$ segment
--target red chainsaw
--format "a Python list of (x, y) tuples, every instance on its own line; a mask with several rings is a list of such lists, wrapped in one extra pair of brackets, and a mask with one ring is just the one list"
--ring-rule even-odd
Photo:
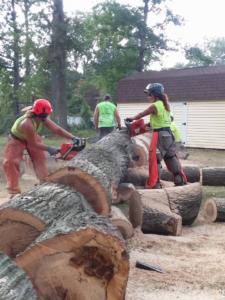
[(62, 144), (60, 148), (59, 155), (56, 156), (56, 159), (69, 160), (70, 160), (78, 154), (78, 152), (82, 151), (85, 148), (86, 144), (86, 139), (84, 138), (76, 138), (73, 143), (68, 143)]
[(125, 119), (124, 122), (128, 130), (130, 137), (134, 137), (134, 136), (148, 132), (150, 129), (150, 124), (145, 124), (144, 119), (140, 119), (135, 121), (129, 121), (129, 117), (128, 119)]

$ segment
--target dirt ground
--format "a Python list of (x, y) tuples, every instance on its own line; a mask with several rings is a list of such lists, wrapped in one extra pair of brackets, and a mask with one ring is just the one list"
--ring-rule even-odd
[[(126, 294), (126, 300), (169, 300), (173, 299), (188, 300), (225, 300), (225, 223), (206, 224), (200, 210), (200, 213), (195, 223), (191, 226), (187, 226), (183, 227), (182, 236), (177, 237), (148, 234), (144, 234), (137, 228), (133, 238), (127, 241), (127, 245), (130, 255), (130, 270), (128, 284)], [(186, 165), (213, 166), (225, 166), (225, 151), (201, 150), (189, 150), (190, 155), (187, 160), (181, 162)], [(158, 272), (142, 270), (134, 267), (137, 260), (143, 262), (159, 266), (164, 270), (163, 274)], [(36, 181), (35, 177), (31, 174), (24, 174), (21, 183), (24, 192), (28, 190)], [(205, 197), (219, 193), (225, 197), (225, 187), (213, 187), (213, 189), (204, 189)], [(7, 201), (7, 195), (4, 181), (1, 175), (0, 202)]]

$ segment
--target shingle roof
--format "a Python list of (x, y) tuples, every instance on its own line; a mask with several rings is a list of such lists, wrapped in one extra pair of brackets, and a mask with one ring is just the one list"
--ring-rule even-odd
[(180, 69), (172, 69), (160, 71), (153, 71), (138, 73), (120, 80), (118, 84), (117, 95), (117, 103), (125, 103), (146, 102), (148, 101), (143, 91), (147, 84), (151, 82), (161, 82), (165, 87), (165, 91), (168, 95), (171, 101), (193, 101), (216, 100), (225, 100), (225, 66), (213, 66), (209, 67), (200, 67)]

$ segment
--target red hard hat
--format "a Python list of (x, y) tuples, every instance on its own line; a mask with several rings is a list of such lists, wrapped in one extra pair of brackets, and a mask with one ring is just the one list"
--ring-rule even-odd
[(33, 107), (33, 110), (34, 114), (38, 116), (43, 114), (47, 115), (51, 114), (53, 110), (52, 109), (51, 103), (48, 100), (44, 99), (37, 99), (34, 103), (32, 109)]

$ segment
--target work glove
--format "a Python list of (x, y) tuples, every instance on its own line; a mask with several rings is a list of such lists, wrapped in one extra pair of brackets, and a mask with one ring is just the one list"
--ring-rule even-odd
[(72, 137), (72, 141), (74, 145), (78, 145), (78, 147), (81, 143), (81, 138), (77, 137), (73, 136), (75, 137)]
[(57, 154), (60, 152), (60, 148), (59, 150), (58, 148), (49, 146), (47, 149), (47, 152), (52, 156), (56, 155)]
[(124, 120), (127, 122), (132, 122), (134, 119), (131, 117), (129, 117)]

